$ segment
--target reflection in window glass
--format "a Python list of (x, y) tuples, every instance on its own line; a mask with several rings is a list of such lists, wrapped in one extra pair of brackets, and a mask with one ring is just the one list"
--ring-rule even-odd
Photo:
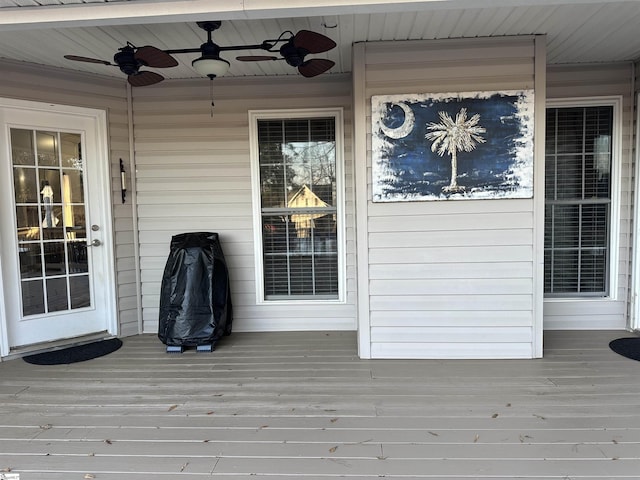
[[(83, 307), (91, 304), (88, 296), (89, 270), (86, 239), (86, 213), (81, 135), (74, 133), (18, 129), (12, 128), (10, 132), (16, 211), (16, 232), (23, 304), (23, 315), (26, 316)], [(76, 292), (76, 298), (69, 299), (69, 292)]]
[(260, 179), (260, 200), (262, 212), (262, 235), (264, 287), (265, 298), (273, 300), (315, 298), (338, 299), (338, 272), (336, 160), (336, 142), (335, 117), (325, 118), (278, 119), (258, 120), (258, 147)]
[(21, 282), (23, 310), (23, 316), (33, 315), (45, 313), (44, 292), (42, 280), (33, 280), (31, 281), (27, 281)]
[(26, 279), (30, 278), (43, 277), (42, 268), (41, 245), (40, 243), (20, 243), (18, 248), (19, 252), (20, 271), (21, 279)]
[(53, 278), (51, 279), (47, 279), (46, 283), (47, 293), (47, 306), (49, 312), (61, 311), (69, 309), (67, 290), (67, 283), (66, 278)]
[(68, 263), (69, 273), (75, 274), (76, 273), (84, 273), (88, 272), (88, 266), (87, 245), (86, 241), (72, 241), (67, 243), (68, 255)]
[(59, 166), (58, 147), (58, 138), (57, 133), (52, 132), (36, 131), (36, 141), (38, 164), (41, 166)]
[(61, 145), (61, 159), (63, 167), (68, 167), (77, 169), (81, 169), (82, 164), (81, 141), (81, 137), (79, 134), (65, 133), (60, 133)]
[(70, 295), (71, 303), (71, 308), (74, 309), (89, 307), (90, 303), (89, 276), (85, 275), (80, 276), (73, 276), (69, 278)]
[(18, 129), (12, 128), (10, 135), (11, 139), (12, 161), (14, 165), (35, 165), (35, 154), (33, 146), (33, 132), (29, 130)]
[(46, 276), (63, 275), (66, 273), (66, 261), (63, 242), (48, 242), (44, 244), (45, 272)]
[(34, 241), (40, 239), (39, 216), (39, 211), (37, 206), (16, 206), (16, 215), (18, 234), (18, 241)]
[(14, 186), (16, 203), (21, 204), (32, 203), (37, 205), (39, 194), (38, 183), (36, 179), (36, 169), (17, 167), (14, 170)]

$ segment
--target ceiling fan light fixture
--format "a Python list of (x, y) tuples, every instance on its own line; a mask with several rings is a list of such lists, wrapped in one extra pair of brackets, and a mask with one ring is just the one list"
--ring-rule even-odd
[(230, 63), (227, 61), (217, 56), (212, 56), (204, 55), (192, 61), (192, 67), (201, 75), (206, 76), (212, 79), (226, 74), (230, 67)]

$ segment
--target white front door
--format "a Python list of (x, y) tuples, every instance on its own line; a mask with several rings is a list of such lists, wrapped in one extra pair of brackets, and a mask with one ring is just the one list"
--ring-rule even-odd
[(5, 355), (13, 349), (27, 347), (46, 342), (102, 332), (115, 334), (113, 272), (108, 169), (105, 141), (105, 112), (5, 100), (0, 99), (0, 167), (0, 254), (1, 258), (4, 312), (2, 351)]

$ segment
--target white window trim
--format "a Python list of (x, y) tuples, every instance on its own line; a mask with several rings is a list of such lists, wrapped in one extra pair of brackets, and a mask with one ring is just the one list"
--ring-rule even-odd
[(611, 210), (609, 240), (610, 249), (609, 256), (609, 295), (602, 297), (583, 297), (575, 296), (544, 298), (545, 303), (618, 301), (618, 286), (620, 235), (621, 183), (622, 143), (623, 113), (622, 109), (623, 101), (623, 96), (605, 96), (601, 97), (583, 97), (556, 99), (547, 99), (546, 108), (596, 107), (603, 106), (613, 106), (612, 160), (611, 171)]
[[(343, 108), (312, 109), (264, 110), (249, 111), (249, 126), (253, 219), (255, 271), (256, 302), (259, 305), (346, 304), (346, 242), (344, 194), (344, 145)], [(257, 126), (258, 120), (319, 118), (317, 117), (333, 117), (335, 121), (336, 161), (336, 213), (338, 225), (337, 230), (338, 258), (338, 299), (300, 299), (266, 300), (264, 293), (264, 274), (263, 263), (260, 188), (259, 150)]]

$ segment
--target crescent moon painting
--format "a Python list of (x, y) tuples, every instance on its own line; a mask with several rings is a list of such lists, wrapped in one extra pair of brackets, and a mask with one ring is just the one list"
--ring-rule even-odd
[(533, 198), (533, 162), (534, 90), (489, 91), (377, 95), (371, 96), (371, 189), (373, 202), (401, 202), (416, 201)]
[[(402, 102), (397, 103), (391, 103), (387, 109), (388, 115), (386, 119), (382, 119), (380, 123), (380, 128), (386, 136), (392, 139), (399, 139), (407, 137), (413, 130), (415, 123), (415, 116), (410, 106)], [(400, 125), (394, 127), (388, 126), (385, 122), (396, 124), (398, 115), (393, 110), (399, 110), (393, 107), (400, 107), (402, 119)]]

